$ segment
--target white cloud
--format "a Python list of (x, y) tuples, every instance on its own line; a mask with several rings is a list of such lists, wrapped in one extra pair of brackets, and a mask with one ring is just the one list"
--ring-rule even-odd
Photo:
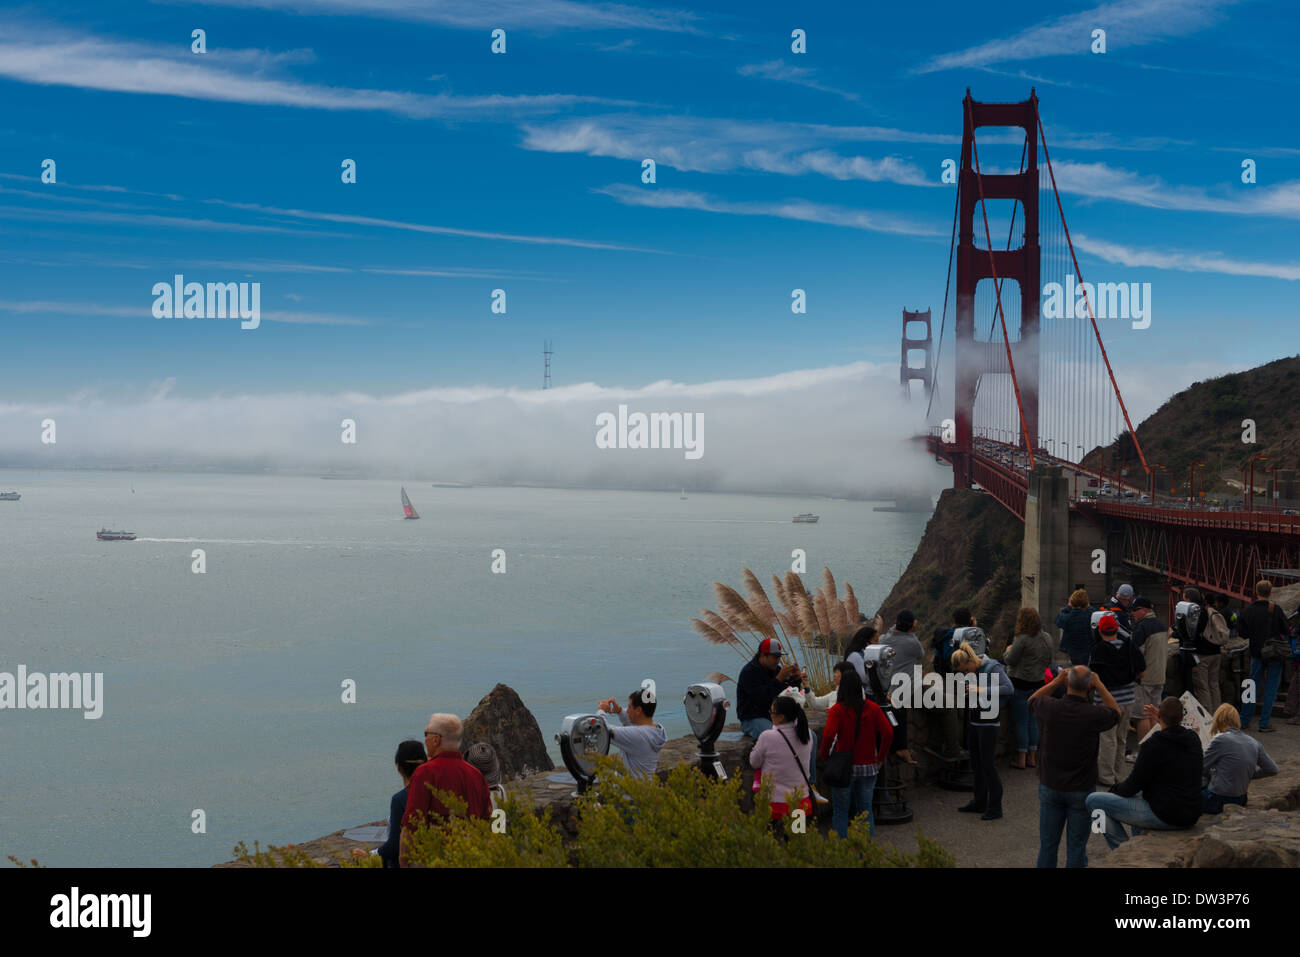
[(818, 71), (814, 68), (791, 65), (779, 59), (757, 64), (744, 65), (737, 69), (741, 76), (753, 77), (798, 85), (823, 92), (831, 93), (855, 102), (861, 98), (857, 93), (841, 90), (825, 84), (817, 79)]
[(735, 215), (772, 217), (837, 226), (881, 233), (927, 237), (949, 235), (940, 230), (890, 214), (799, 200), (753, 201), (729, 201), (694, 191), (666, 189), (646, 190), (624, 184), (612, 184), (595, 191), (610, 196), (625, 205), (659, 208), (687, 209)]
[[(145, 319), (156, 322), (170, 321), (155, 318), (152, 313), (153, 297), (143, 297), (139, 306), (115, 306), (93, 303), (46, 300), (0, 300), (0, 311), (20, 315), (51, 314), (69, 316), (102, 316)], [(373, 324), (371, 319), (329, 314), (264, 310), (259, 314), (262, 321), (278, 322), (290, 324), (305, 324), (339, 326), (361, 326)]]
[(583, 104), (627, 105), (626, 101), (566, 94), (460, 96), (321, 86), (268, 74), (283, 62), (299, 62), (292, 57), (285, 61), (263, 51), (229, 51), (220, 56), (194, 55), (185, 44), (152, 45), (88, 36), (52, 37), (27, 31), (10, 31), (0, 42), (0, 77), (27, 83), (239, 103), (344, 111), (380, 111), (416, 118), (481, 119), (552, 113)]
[(1055, 165), (1058, 186), (1062, 192), (1097, 200), (1111, 200), (1145, 207), (1190, 212), (1208, 212), (1241, 215), (1260, 215), (1300, 219), (1300, 180), (1279, 183), (1275, 186), (1257, 186), (1231, 193), (1226, 189), (1216, 194), (1201, 188), (1166, 184), (1159, 176), (1146, 176), (1100, 163), (1061, 162)]
[(1072, 237), (1076, 248), (1106, 261), (1132, 267), (1148, 267), (1186, 272), (1274, 278), (1286, 280), (1300, 280), (1300, 262), (1272, 263), (1231, 259), (1218, 253), (1197, 253), (1136, 248), (1093, 238), (1080, 234)]
[(1169, 38), (1187, 36), (1218, 22), (1223, 8), (1233, 5), (1241, 0), (1117, 0), (1082, 12), (1065, 15), (1036, 25), (1008, 37), (999, 38), (962, 50), (934, 57), (912, 71), (918, 73), (988, 66), (992, 64), (1054, 56), (1090, 55), (1091, 33), (1094, 28), (1106, 29), (1108, 52), (1157, 43)]
[[(438, 388), (389, 395), (288, 393), (195, 398), (178, 396), (175, 389), (152, 388), (149, 399), (83, 396), (39, 404), (0, 404), (0, 455), (15, 466), (39, 460), (45, 465), (161, 464), (177, 468), (252, 463), (282, 468), (358, 470), (381, 476), (450, 477), (469, 482), (652, 487), (709, 487), (719, 490), (890, 494), (904, 487), (937, 482), (933, 465), (909, 437), (923, 426), (924, 404), (905, 405), (899, 396), (896, 363), (858, 364), (791, 371), (767, 377), (686, 384), (667, 380), (633, 387), (603, 386), (591, 382), (543, 391), (488, 387)], [(704, 413), (703, 458), (687, 462), (681, 450), (602, 450), (595, 447), (596, 414), (616, 411), (621, 402), (633, 411)], [(48, 415), (59, 421), (59, 446), (33, 448), (30, 421)], [(349, 448), (338, 441), (341, 419), (356, 419), (359, 444)]]
[(907, 185), (937, 185), (937, 172), (929, 178), (914, 162), (898, 157), (871, 158), (839, 155), (826, 148), (831, 143), (859, 141), (894, 141), (957, 144), (960, 138), (877, 127), (835, 127), (812, 124), (767, 123), (680, 116), (659, 117), (608, 115), (545, 123), (525, 123), (523, 148), (554, 153), (577, 153), (639, 162), (648, 156), (662, 165), (689, 172), (717, 173), (745, 169), (791, 175), (814, 173), (840, 179), (895, 182)]
[(424, 224), (351, 214), (329, 213), (212, 199), (204, 202), (229, 208), (303, 220), (331, 222), (440, 235), (448, 235), (532, 244), (565, 246), (590, 249), (649, 252), (661, 252), (657, 250), (614, 243), (560, 237), (503, 233)]
[(677, 32), (692, 32), (699, 17), (687, 11), (633, 6), (627, 4), (568, 0), (198, 0), (209, 5), (259, 8), (306, 14), (376, 17), (465, 29), (526, 29), (542, 31), (555, 29), (590, 30), (638, 29)]

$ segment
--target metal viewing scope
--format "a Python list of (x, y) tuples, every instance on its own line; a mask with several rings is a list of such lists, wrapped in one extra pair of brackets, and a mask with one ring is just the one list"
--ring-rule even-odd
[(564, 717), (560, 731), (555, 736), (555, 741), (559, 744), (563, 762), (577, 784), (576, 794), (583, 795), (595, 780), (596, 769), (591, 756), (609, 754), (611, 734), (602, 714), (576, 714)]
[(869, 682), (877, 694), (887, 694), (894, 667), (895, 649), (889, 646), (878, 644), (872, 644), (863, 649), (862, 653), (865, 668)]
[(727, 776), (715, 747), (726, 721), (726, 714), (729, 703), (721, 686), (710, 681), (690, 685), (685, 695), (684, 702), (685, 712), (691, 727), (700, 744), (699, 765), (703, 774), (725, 780)]

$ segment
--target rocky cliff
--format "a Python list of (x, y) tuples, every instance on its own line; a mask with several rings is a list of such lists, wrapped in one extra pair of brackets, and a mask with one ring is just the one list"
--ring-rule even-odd
[(988, 494), (981, 491), (948, 489), (944, 490), (909, 565), (879, 610), (887, 626), (892, 624), (899, 611), (909, 609), (918, 617), (917, 635), (928, 649), (933, 630), (951, 626), (953, 609), (968, 606), (999, 651), (1011, 634), (1021, 595), (1020, 572), (1024, 525)]

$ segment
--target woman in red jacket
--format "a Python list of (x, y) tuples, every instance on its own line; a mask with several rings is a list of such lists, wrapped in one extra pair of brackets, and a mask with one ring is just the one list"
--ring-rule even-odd
[(865, 811), (868, 816), (869, 832), (874, 833), (872, 802), (877, 773), (889, 751), (893, 738), (893, 728), (888, 718), (880, 707), (864, 695), (862, 683), (854, 666), (847, 662), (839, 662), (834, 669), (839, 675), (837, 701), (830, 709), (819, 749), (819, 758), (822, 765), (827, 761), (831, 752), (853, 752), (852, 780), (848, 787), (831, 787), (833, 829), (842, 838), (846, 837), (850, 819)]

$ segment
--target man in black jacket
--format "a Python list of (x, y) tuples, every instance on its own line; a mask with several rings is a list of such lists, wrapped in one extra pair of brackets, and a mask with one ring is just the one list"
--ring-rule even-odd
[(1093, 792), (1085, 801), (1089, 814), (1095, 815), (1099, 809), (1104, 817), (1105, 839), (1113, 850), (1129, 838), (1122, 824), (1130, 823), (1136, 836), (1143, 828), (1158, 830), (1176, 830), (1192, 826), (1202, 813), (1201, 781), (1203, 752), (1199, 735), (1181, 726), (1184, 708), (1178, 698), (1165, 698), (1158, 709), (1148, 706), (1149, 712), (1160, 721), (1161, 728), (1141, 748), (1131, 774), (1109, 792)]
[(774, 639), (763, 639), (754, 657), (742, 668), (737, 681), (737, 716), (743, 731), (756, 740), (763, 731), (771, 728), (770, 711), (773, 700), (787, 687), (799, 687), (802, 683), (800, 667), (796, 664), (781, 666), (780, 659), (784, 651), (780, 642)]

